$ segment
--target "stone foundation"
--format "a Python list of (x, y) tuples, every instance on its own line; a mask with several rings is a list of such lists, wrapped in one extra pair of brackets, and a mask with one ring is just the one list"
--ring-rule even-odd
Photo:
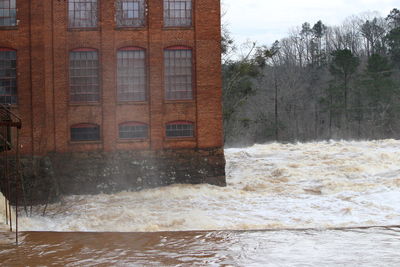
[(226, 186), (224, 149), (217, 149), (201, 149), (195, 150), (191, 149), (154, 151), (121, 151), (109, 153), (101, 152), (79, 152), (60, 154), (50, 154), (44, 157), (24, 158), (23, 162), (25, 193), (28, 203), (40, 203), (57, 200), (61, 195), (111, 193), (122, 191), (139, 190), (175, 184), (199, 184), (206, 183), (219, 186)]

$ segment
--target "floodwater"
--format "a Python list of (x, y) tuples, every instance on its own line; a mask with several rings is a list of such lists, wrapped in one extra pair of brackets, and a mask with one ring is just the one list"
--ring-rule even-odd
[(247, 148), (225, 150), (227, 161), (227, 187), (223, 188), (206, 185), (177, 185), (139, 192), (124, 192), (112, 195), (80, 196), (67, 197), (62, 202), (47, 206), (46, 216), (41, 216), (44, 207), (35, 207), (33, 216), (20, 219), (20, 228), (25, 231), (60, 231), (65, 233), (40, 233), (26, 232), (21, 234), (21, 245), (16, 248), (7, 243), (0, 245), (0, 261), (6, 266), (33, 266), (50, 264), (72, 266), (143, 266), (205, 266), (400, 266), (400, 229), (395, 225), (400, 225), (400, 141), (392, 140), (359, 142), (337, 141), (313, 143), (257, 145)]
[(313, 230), (303, 231), (246, 231), (186, 232), (126, 233), (29, 233), (21, 233), (22, 243), (17, 249), (12, 245), (0, 245), (0, 261), (3, 266), (374, 266), (397, 267), (400, 263), (400, 229), (393, 228), (389, 229), (377, 228), (368, 230), (324, 231)]

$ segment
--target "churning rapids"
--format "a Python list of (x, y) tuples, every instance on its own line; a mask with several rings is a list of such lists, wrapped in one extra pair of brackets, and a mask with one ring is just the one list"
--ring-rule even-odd
[[(325, 228), (363, 226), (400, 225), (400, 141), (392, 140), (381, 141), (361, 142), (334, 141), (314, 143), (257, 145), (247, 148), (225, 149), (227, 164), (227, 188), (221, 188), (208, 185), (178, 185), (139, 192), (126, 192), (110, 195), (84, 196), (74, 196), (65, 198), (63, 203), (48, 206), (45, 218), (39, 215), (21, 219), (21, 231), (57, 231), (138, 232), (202, 230), (245, 230), (303, 228)], [(36, 207), (39, 214), (44, 209)]]
[[(6, 266), (46, 266), (50, 265), (65, 266), (285, 266), (399, 266), (400, 246), (400, 214), (400, 141), (392, 140), (358, 142), (336, 141), (314, 143), (257, 145), (247, 148), (225, 150), (227, 162), (226, 170), (228, 187), (223, 188), (206, 185), (177, 185), (139, 192), (124, 192), (112, 195), (80, 196), (66, 197), (61, 203), (49, 205), (45, 216), (41, 216), (44, 207), (34, 207), (34, 216), (20, 218), (20, 226), (22, 231), (60, 231), (65, 233), (21, 233), (22, 246), (17, 247), (0, 245), (0, 261)], [(3, 239), (12, 238), (3, 233)]]

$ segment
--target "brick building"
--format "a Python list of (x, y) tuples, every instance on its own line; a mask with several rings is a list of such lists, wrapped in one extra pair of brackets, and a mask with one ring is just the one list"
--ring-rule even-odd
[[(220, 1), (215, 0), (0, 0), (0, 104), (12, 104), (12, 110), (22, 118), (21, 151), (26, 157), (25, 166), (30, 166), (35, 177), (39, 177), (44, 185), (36, 191), (45, 190), (45, 184), (51, 183), (62, 193), (94, 193), (100, 191), (114, 191), (129, 188), (142, 188), (174, 183), (198, 183), (207, 182), (220, 185), (225, 184), (222, 127), (220, 41)], [(27, 180), (30, 176), (29, 171), (25, 171)]]

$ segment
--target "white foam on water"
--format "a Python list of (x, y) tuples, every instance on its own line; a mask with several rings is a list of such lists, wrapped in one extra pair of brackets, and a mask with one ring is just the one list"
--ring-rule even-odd
[(379, 141), (337, 141), (291, 144), (274, 143), (237, 149), (225, 149), (227, 163), (226, 169), (228, 186), (224, 188), (207, 185), (176, 185), (138, 192), (124, 192), (110, 195), (78, 196), (66, 197), (62, 203), (49, 205), (45, 217), (41, 216), (44, 207), (35, 207), (36, 214), (28, 218), (23, 216), (20, 220), (21, 230), (32, 231), (118, 231), (126, 232), (141, 231), (220, 230), (276, 229), (287, 228), (319, 228), (386, 225), (400, 225), (400, 140), (381, 140)]

